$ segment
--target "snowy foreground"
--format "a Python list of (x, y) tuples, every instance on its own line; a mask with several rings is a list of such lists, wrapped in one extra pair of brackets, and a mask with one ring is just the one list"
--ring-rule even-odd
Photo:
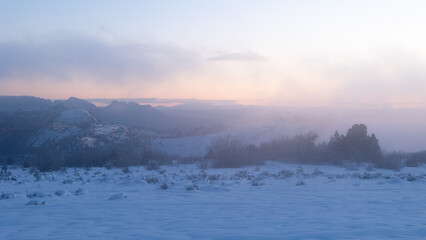
[(141, 167), (130, 168), (131, 173), (125, 173), (120, 169), (107, 170), (103, 168), (75, 169), (41, 174), (38, 179), (27, 170), (9, 169), (12, 175), (0, 177), (0, 239), (231, 239), (426, 239), (426, 168), (406, 168), (400, 171), (378, 170), (367, 171), (363, 168), (356, 171), (350, 171), (343, 168), (326, 166), (301, 166), (270, 163), (266, 166), (232, 169), (208, 169), (203, 171), (194, 165), (163, 166), (160, 170), (149, 171)]

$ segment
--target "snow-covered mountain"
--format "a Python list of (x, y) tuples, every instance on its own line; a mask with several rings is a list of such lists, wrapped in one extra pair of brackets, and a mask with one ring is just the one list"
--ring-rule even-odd
[(124, 125), (130, 127), (134, 127), (144, 129), (148, 129), (157, 131), (170, 130), (173, 124), (173, 120), (165, 115), (160, 111), (156, 109), (149, 105), (140, 105), (136, 103), (132, 102), (127, 103), (125, 102), (113, 101), (109, 106), (96, 108), (94, 111), (96, 117), (103, 122), (116, 123)]
[[(30, 153), (42, 148), (68, 148), (75, 145), (94, 148), (120, 144), (131, 136), (149, 136), (155, 139), (155, 149), (171, 155), (190, 156), (201, 156), (205, 154), (209, 146), (218, 138), (229, 136), (241, 139), (244, 143), (255, 144), (278, 137), (283, 133), (292, 134), (283, 121), (279, 120), (281, 125), (265, 124), (260, 121), (256, 126), (247, 126), (247, 121), (257, 121), (258, 116), (250, 109), (229, 109), (221, 110), (217, 109), (206, 111), (201, 109), (195, 110), (164, 109), (160, 110), (149, 105), (141, 105), (131, 102), (112, 101), (107, 107), (98, 107), (87, 101), (72, 97), (66, 100), (51, 101), (32, 97), (5, 97), (0, 99), (0, 106), (10, 105), (5, 112), (0, 107), (0, 154), (7, 155), (13, 154)], [(11, 98), (18, 103), (15, 105)]]
[[(114, 142), (115, 143), (122, 141), (134, 130), (120, 124), (101, 121), (95, 114), (96, 110), (96, 106), (83, 100), (75, 98), (71, 98), (67, 100), (50, 102), (49, 100), (44, 101), (35, 98), (35, 104), (28, 104), (28, 97), (14, 97), (19, 104), (9, 107), (7, 112), (3, 111), (0, 116), (0, 152), (3, 154), (14, 154), (31, 153), (42, 147), (67, 145), (71, 139), (74, 144), (78, 143), (84, 146), (94, 147)], [(5, 105), (12, 98), (5, 98), (5, 103), (0, 98), (0, 106)], [(25, 112), (22, 108), (24, 102), (29, 106)]]
[(33, 111), (43, 109), (45, 109), (52, 106), (53, 104), (51, 100), (45, 99), (29, 96), (0, 96), (0, 113), (9, 113), (17, 111)]

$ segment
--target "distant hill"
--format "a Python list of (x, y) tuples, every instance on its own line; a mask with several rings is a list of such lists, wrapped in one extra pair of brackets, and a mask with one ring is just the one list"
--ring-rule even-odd
[(11, 112), (22, 111), (32, 111), (36, 110), (45, 109), (52, 106), (53, 104), (51, 100), (45, 99), (29, 96), (0, 96), (0, 112), (13, 113)]
[[(73, 146), (69, 143), (78, 145), (82, 139), (91, 144), (102, 144), (102, 141), (95, 140), (100, 137), (106, 141), (116, 141), (122, 138), (123, 134), (131, 132), (141, 132), (164, 137), (200, 136), (222, 131), (228, 127), (222, 121), (230, 122), (237, 121), (247, 115), (234, 109), (218, 110), (192, 110), (176, 108), (166, 109), (160, 109), (147, 105), (142, 105), (132, 102), (114, 101), (106, 107), (98, 107), (91, 102), (73, 97), (66, 100), (51, 100), (27, 96), (0, 96), (0, 155), (17, 154), (24, 154), (45, 146), (61, 146), (67, 148)], [(103, 133), (96, 136), (95, 132)]]
[[(45, 112), (51, 112), (60, 108), (64, 111), (68, 111), (63, 113), (60, 111), (56, 113), (61, 116), (62, 121), (70, 121), (73, 117), (76, 122), (78, 117), (82, 118), (86, 114), (81, 111), (87, 111), (91, 116), (89, 117), (97, 121), (107, 123), (115, 123), (124, 125), (128, 127), (134, 127), (142, 129), (147, 129), (159, 131), (169, 130), (173, 128), (172, 120), (161, 112), (160, 110), (156, 109), (149, 105), (142, 105), (132, 102), (127, 103), (125, 102), (113, 101), (108, 107), (99, 107), (85, 100), (72, 97), (66, 100), (58, 100), (52, 101), (40, 98), (28, 96), (0, 96), (0, 121), (7, 121), (3, 115), (15, 114), (17, 112), (32, 112), (31, 114), (27, 113), (23, 114), (29, 116), (28, 120), (32, 118), (28, 115), (36, 115)], [(82, 122), (82, 119), (77, 120)], [(18, 117), (18, 115), (13, 116)]]
[(87, 111), (94, 112), (96, 109), (97, 108), (94, 104), (84, 100), (73, 97), (68, 98), (70, 99), (64, 100), (57, 100), (53, 103), (59, 104), (62, 103), (66, 106), (72, 108), (74, 108), (83, 109)]
[(123, 141), (131, 130), (127, 127), (122, 125), (105, 122), (101, 122), (92, 112), (96, 112), (97, 107), (91, 103), (77, 98), (71, 98), (67, 100), (59, 100), (52, 102), (48, 100), (32, 97), (0, 97), (0, 106), (11, 105), (2, 109), (7, 111), (0, 112), (0, 155), (21, 154), (25, 154), (37, 152), (41, 148), (46, 148), (63, 149), (69, 151), (71, 147), (88, 145), (92, 146), (105, 146), (110, 143)]
[(98, 107), (94, 113), (97, 118), (103, 122), (116, 123), (124, 125), (129, 127), (133, 127), (153, 130), (156, 131), (162, 131), (171, 129), (173, 124), (172, 120), (160, 111), (156, 109), (149, 105), (140, 105), (136, 103), (132, 102), (127, 103), (118, 101), (113, 101), (109, 106), (105, 107)]

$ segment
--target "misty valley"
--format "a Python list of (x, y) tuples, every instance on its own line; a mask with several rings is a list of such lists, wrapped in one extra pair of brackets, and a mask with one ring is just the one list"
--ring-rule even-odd
[[(386, 151), (381, 146), (379, 137), (363, 123), (350, 124), (345, 131), (329, 130), (329, 136), (321, 137), (315, 130), (318, 117), (309, 110), (311, 116), (285, 110), (229, 104), (220, 105), (196, 102), (169, 107), (154, 107), (130, 101), (111, 100), (106, 106), (97, 106), (88, 100), (73, 98), (53, 101), (34, 97), (16, 97), (0, 96), (0, 159), (2, 167), (0, 174), (0, 215), (0, 238), (7, 239), (51, 238), (45, 236), (58, 236), (62, 239), (75, 239), (79, 234), (69, 230), (77, 228), (82, 230), (81, 235), (102, 239), (131, 239), (135, 236), (147, 239), (218, 239), (235, 237), (276, 239), (285, 234), (287, 239), (322, 238), (337, 238), (358, 239), (363, 237), (398, 238), (409, 235), (411, 239), (420, 239), (426, 234), (423, 219), (425, 212), (423, 201), (426, 172), (426, 151)], [(20, 227), (5, 231), (8, 225), (20, 222)], [(19, 230), (36, 226), (37, 232)], [(387, 222), (377, 230), (376, 221)]]

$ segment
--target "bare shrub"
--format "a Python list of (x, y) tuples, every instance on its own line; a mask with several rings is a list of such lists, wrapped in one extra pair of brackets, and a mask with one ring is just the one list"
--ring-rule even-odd
[(213, 181), (219, 180), (220, 178), (220, 174), (212, 174), (214, 175), (209, 175), (208, 178), (208, 180)]
[(294, 175), (294, 172), (290, 170), (282, 169), (284, 170), (279, 171), (277, 174), (278, 177), (283, 178), (288, 178)]
[(201, 159), (197, 164), (198, 168), (202, 169), (203, 170), (208, 169), (208, 168), (210, 164), (209, 160), (205, 159)]
[(300, 180), (296, 182), (296, 185), (299, 186), (305, 185), (305, 182), (302, 180)]
[(406, 162), (406, 166), (412, 167), (416, 167), (420, 165), (421, 164), (426, 164), (426, 151), (421, 151), (413, 154), (408, 158)]
[(132, 173), (131, 172), (128, 166), (127, 166), (123, 168), (122, 167), (122, 172), (126, 174)]
[(372, 164), (367, 164), (366, 166), (366, 170), (369, 171), (374, 171), (374, 165)]
[(156, 160), (150, 159), (152, 160), (149, 160), (145, 167), (148, 170), (158, 170), (160, 167), (160, 165), (158, 161)]
[[(378, 168), (393, 170), (398, 171), (404, 166), (404, 162), (409, 162), (405, 160), (410, 158), (408, 153), (398, 152), (391, 152), (393, 153), (386, 154), (385, 153), (384, 158), (374, 164)], [(417, 161), (412, 161), (415, 162)]]
[(199, 190), (199, 189), (198, 185), (194, 184), (193, 185), (187, 186), (186, 189), (188, 191)]
[(255, 145), (245, 145), (241, 140), (229, 136), (217, 139), (210, 147), (206, 156), (206, 157), (214, 160), (213, 166), (217, 168), (235, 168), (247, 165), (251, 165), (260, 164), (261, 160), (260, 156), (260, 152)]
[(359, 168), (359, 164), (355, 162), (347, 161), (343, 161), (342, 164), (345, 169), (349, 171), (357, 171)]
[(155, 177), (147, 177), (143, 179), (149, 184), (157, 184), (158, 183), (158, 179)]
[(323, 173), (320, 169), (316, 168), (315, 167), (313, 174), (316, 176), (323, 175)]
[(258, 179), (255, 179), (251, 181), (251, 185), (254, 186), (260, 186), (264, 185), (264, 182), (262, 180)]

